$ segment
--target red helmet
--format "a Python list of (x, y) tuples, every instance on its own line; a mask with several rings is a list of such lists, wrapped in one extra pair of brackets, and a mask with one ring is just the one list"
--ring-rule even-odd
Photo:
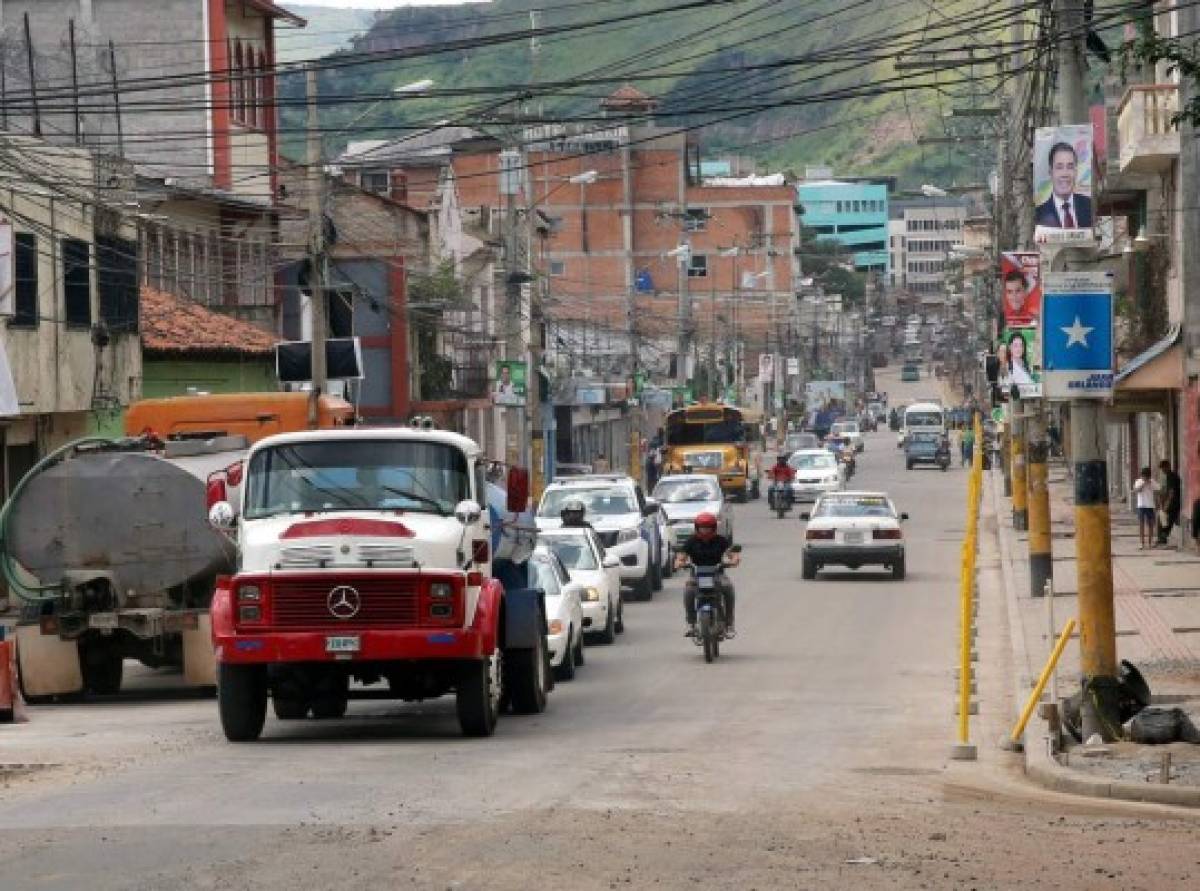
[(700, 537), (705, 538), (711, 537), (716, 534), (717, 526), (717, 518), (712, 513), (706, 512), (702, 512), (695, 517), (694, 524), (694, 528), (696, 532)]

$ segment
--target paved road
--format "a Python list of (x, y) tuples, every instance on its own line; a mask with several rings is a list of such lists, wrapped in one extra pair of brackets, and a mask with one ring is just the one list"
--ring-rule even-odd
[[(909, 579), (899, 584), (871, 571), (823, 573), (814, 583), (800, 581), (798, 520), (770, 518), (762, 501), (738, 508), (737, 536), (744, 546), (744, 567), (737, 571), (740, 635), (710, 667), (684, 637), (678, 577), (654, 601), (627, 607), (627, 632), (614, 647), (593, 647), (576, 681), (558, 687), (544, 716), (506, 719), (491, 741), (461, 740), (450, 700), (416, 707), (356, 702), (344, 721), (281, 724), (270, 719), (263, 743), (231, 747), (220, 737), (212, 700), (145, 694), (102, 703), (38, 708), (33, 723), (0, 737), (0, 758), (64, 764), (0, 785), (0, 887), (17, 888), (156, 888), (403, 887), (429, 888), (804, 887), (855, 884), (867, 887), (1059, 886), (1050, 837), (1091, 846), (1110, 823), (1077, 806), (1060, 824), (1061, 805), (1026, 797), (1019, 787), (981, 788), (945, 772), (955, 617), (953, 588), (965, 482), (963, 472), (905, 471), (892, 434), (869, 435), (855, 486), (888, 489), (909, 514)], [(1193, 827), (1163, 823), (1153, 835), (1136, 820), (1121, 817), (1122, 844), (1153, 851), (1147, 839), (1162, 840), (1165, 863)]]

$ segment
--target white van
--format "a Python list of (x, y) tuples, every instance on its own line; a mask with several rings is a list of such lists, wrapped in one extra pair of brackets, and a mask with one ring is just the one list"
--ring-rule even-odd
[(940, 404), (931, 402), (910, 404), (904, 411), (903, 422), (898, 439), (898, 446), (902, 447), (911, 432), (934, 432), (945, 435), (947, 431), (945, 411)]

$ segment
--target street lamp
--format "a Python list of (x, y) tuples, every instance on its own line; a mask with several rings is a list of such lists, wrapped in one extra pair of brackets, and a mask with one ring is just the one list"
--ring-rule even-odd
[(587, 185), (595, 183), (598, 178), (598, 172), (593, 169), (573, 175), (568, 178), (568, 183), (576, 185)]

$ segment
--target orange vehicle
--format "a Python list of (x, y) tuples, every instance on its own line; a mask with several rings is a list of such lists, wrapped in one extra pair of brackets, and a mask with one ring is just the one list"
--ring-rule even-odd
[[(303, 430), (308, 427), (309, 393), (253, 392), (242, 393), (183, 396), (142, 400), (130, 406), (125, 415), (125, 433), (131, 437), (153, 432), (162, 439), (185, 438), (192, 439), (219, 436), (243, 436), (252, 444), (269, 435)], [(325, 395), (318, 398), (318, 427), (322, 429), (352, 425), (354, 421), (354, 406), (342, 399)]]
[(750, 493), (749, 461), (746, 432), (741, 410), (735, 407), (707, 402), (671, 411), (666, 418), (665, 433), (666, 458), (663, 473), (701, 473), (715, 476), (724, 492), (742, 501), (746, 501)]

